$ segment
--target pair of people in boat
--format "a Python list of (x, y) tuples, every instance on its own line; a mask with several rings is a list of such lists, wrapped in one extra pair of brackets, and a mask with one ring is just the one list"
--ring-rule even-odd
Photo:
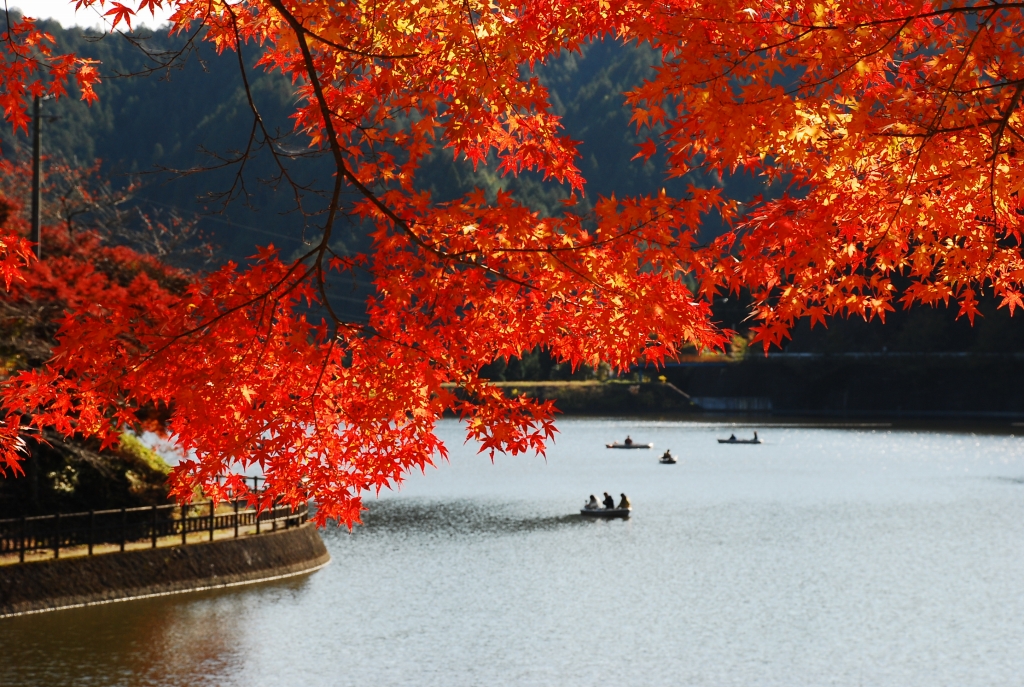
[(603, 508), (607, 510), (616, 509), (629, 509), (631, 505), (627, 497), (624, 493), (620, 494), (621, 498), (617, 507), (614, 498), (607, 492), (603, 492), (604, 497), (603, 502), (599, 503), (594, 495), (590, 495), (589, 500), (585, 506), (585, 509), (591, 510)]
[[(735, 434), (731, 434), (729, 438), (729, 441), (737, 441)], [(753, 440), (756, 441), (758, 440), (758, 436), (756, 431), (754, 431), (753, 436)]]

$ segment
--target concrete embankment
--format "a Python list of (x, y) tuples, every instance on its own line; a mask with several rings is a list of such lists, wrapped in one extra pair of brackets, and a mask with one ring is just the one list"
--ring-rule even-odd
[(165, 548), (137, 550), (86, 557), (45, 560), (0, 567), (0, 617), (101, 603), (245, 584), (307, 573), (326, 565), (330, 557), (315, 527), (310, 523), (299, 527), (251, 536)]

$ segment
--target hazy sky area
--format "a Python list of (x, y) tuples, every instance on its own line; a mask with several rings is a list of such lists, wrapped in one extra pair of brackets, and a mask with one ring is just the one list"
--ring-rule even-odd
[[(10, 3), (11, 8), (20, 9), (25, 15), (39, 19), (54, 19), (64, 27), (77, 26), (109, 30), (109, 22), (102, 17), (102, 13), (111, 9), (111, 3), (107, 1), (105, 10), (98, 7), (84, 8), (76, 12), (74, 8), (76, 2), (65, 0), (16, 0)], [(144, 26), (154, 28), (166, 22), (171, 13), (170, 11), (158, 11), (155, 18), (147, 11), (139, 13), (132, 23), (132, 27)], [(134, 6), (130, 1), (125, 5)]]

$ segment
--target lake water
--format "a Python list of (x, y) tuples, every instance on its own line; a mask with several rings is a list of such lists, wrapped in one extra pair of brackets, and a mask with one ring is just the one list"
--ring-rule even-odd
[[(361, 686), (592, 685), (743, 685), (997, 686), (1024, 685), (1024, 441), (1013, 436), (859, 427), (758, 427), (763, 446), (717, 445), (716, 436), (749, 435), (753, 427), (630, 420), (564, 419), (547, 459), (499, 457), (495, 464), (463, 444), (457, 423), (444, 422), (440, 429), (452, 450), (450, 463), (409, 479), (401, 491), (370, 500), (364, 527), (323, 532), (334, 562), (309, 577), (254, 586), (0, 620), (0, 685), (246, 686), (259, 685)], [(629, 521), (589, 522), (576, 514), (589, 494), (627, 492), (635, 508)], [(656, 450), (611, 451), (603, 444), (628, 434)], [(656, 458), (667, 447), (681, 459), (677, 465), (659, 465)]]

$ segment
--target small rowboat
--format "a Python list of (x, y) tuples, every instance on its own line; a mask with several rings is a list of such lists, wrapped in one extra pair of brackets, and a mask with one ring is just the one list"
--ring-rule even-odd
[(677, 460), (674, 455), (668, 454), (664, 454), (659, 459), (659, 463), (664, 464), (676, 464)]
[(717, 440), (719, 444), (759, 444), (763, 443), (757, 438), (747, 439), (739, 439), (731, 438), (729, 439), (719, 439)]
[(631, 508), (621, 508), (609, 509), (601, 508), (589, 509), (585, 508), (580, 511), (581, 516), (585, 517), (610, 519), (617, 518), (630, 518)]
[(633, 443), (629, 444), (619, 443), (610, 443), (605, 446), (610, 449), (650, 449), (654, 447), (654, 443)]

